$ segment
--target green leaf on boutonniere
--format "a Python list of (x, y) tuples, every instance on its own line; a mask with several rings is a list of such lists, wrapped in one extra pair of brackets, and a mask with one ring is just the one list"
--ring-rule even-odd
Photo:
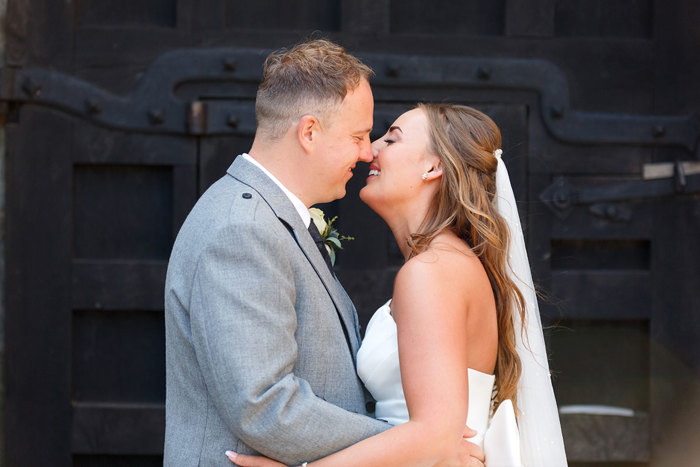
[(341, 243), (339, 239), (336, 237), (332, 237), (330, 236), (325, 239), (326, 244), (327, 243), (331, 243), (337, 247), (337, 248), (342, 249)]

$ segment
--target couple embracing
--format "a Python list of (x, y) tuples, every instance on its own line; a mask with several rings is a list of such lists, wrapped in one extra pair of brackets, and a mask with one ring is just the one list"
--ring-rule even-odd
[[(537, 306), (513, 193), (501, 155), (499, 130), (490, 118), (469, 107), (445, 104), (423, 104), (399, 117), (384, 137), (371, 144), (373, 100), (369, 79), (373, 71), (338, 45), (318, 39), (268, 56), (256, 100), (257, 132), (250, 152), (237, 157), (224, 176), (203, 194), (185, 221), (174, 245), (168, 269), (165, 296), (167, 386), (165, 466), (256, 465), (402, 466), (407, 465), (489, 465), (566, 466), (566, 462)], [(393, 297), (374, 314), (361, 342), (356, 310), (332, 270), (308, 207), (341, 198), (358, 161), (370, 162), (369, 177), (359, 196), (388, 223), (406, 260), (396, 277)], [(368, 390), (376, 401), (376, 413), (367, 415)]]

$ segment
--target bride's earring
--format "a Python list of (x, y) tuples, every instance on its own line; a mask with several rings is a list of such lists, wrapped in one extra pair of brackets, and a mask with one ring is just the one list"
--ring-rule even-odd
[(426, 172), (424, 172), (421, 177), (423, 181), (424, 180), (427, 180), (428, 176), (428, 173)]

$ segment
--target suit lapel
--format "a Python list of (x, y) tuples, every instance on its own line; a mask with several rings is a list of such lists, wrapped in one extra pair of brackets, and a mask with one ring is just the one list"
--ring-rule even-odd
[(287, 227), (325, 287), (334, 304), (338, 315), (346, 331), (351, 354), (354, 361), (359, 345), (359, 338), (354, 307), (350, 299), (336, 278), (330, 272), (322, 256), (295, 208), (291, 202), (278, 186), (264, 173), (252, 164), (241, 157), (237, 157), (229, 168), (227, 173), (255, 190), (270, 207), (283, 224)]

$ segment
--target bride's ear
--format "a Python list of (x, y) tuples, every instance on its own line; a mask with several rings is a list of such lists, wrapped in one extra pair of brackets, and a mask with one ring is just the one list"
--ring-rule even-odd
[(427, 181), (438, 179), (442, 176), (442, 163), (437, 158), (432, 165), (432, 166), (427, 169), (424, 173), (422, 178)]

